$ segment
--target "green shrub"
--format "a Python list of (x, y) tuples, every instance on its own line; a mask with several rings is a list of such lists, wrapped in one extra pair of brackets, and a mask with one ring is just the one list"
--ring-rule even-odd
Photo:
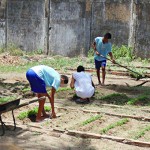
[(128, 97), (126, 94), (114, 93), (100, 98), (102, 100), (108, 102), (106, 103), (110, 103), (118, 105), (122, 105), (127, 103), (129, 98)]
[[(31, 116), (36, 115), (38, 112), (38, 107), (34, 107), (33, 109), (25, 112), (21, 112), (18, 116), (19, 119), (22, 120), (25, 118), (27, 118)], [(44, 106), (45, 111), (49, 111), (52, 109), (48, 106)]]
[(122, 57), (124, 57), (130, 61), (134, 59), (135, 57), (133, 54), (133, 49), (132, 48), (125, 45), (122, 45), (121, 47), (113, 45), (112, 47), (112, 51), (115, 58), (118, 59)]

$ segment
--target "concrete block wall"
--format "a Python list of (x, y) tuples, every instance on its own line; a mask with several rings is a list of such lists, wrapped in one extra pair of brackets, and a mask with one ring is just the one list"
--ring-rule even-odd
[(7, 0), (7, 19), (6, 17), (7, 25), (7, 44), (12, 43), (24, 50), (27, 51), (31, 51), (41, 49), (43, 49), (44, 45), (45, 31), (45, 5), (43, 0)]
[(136, 20), (135, 36), (135, 40), (134, 51), (136, 55), (141, 57), (142, 58), (150, 58), (150, 1), (148, 0), (138, 0), (135, 4)]
[(90, 15), (86, 9), (86, 2), (80, 0), (76, 1), (70, 0), (51, 0), (50, 11), (50, 26), (52, 27), (50, 31), (49, 37), (50, 53), (62, 55), (73, 56), (83, 54), (85, 54), (89, 47), (90, 39)]
[(112, 42), (115, 44), (120, 45), (124, 44), (128, 45), (128, 41), (130, 29), (129, 21), (130, 23), (131, 5), (131, 0), (95, 0), (97, 1), (93, 1), (92, 8), (92, 20), (91, 31), (92, 39), (97, 36), (102, 36), (107, 32), (113, 33), (112, 34)]
[(103, 36), (107, 32), (112, 32), (112, 43), (119, 46), (124, 45), (132, 46), (136, 55), (142, 58), (150, 58), (150, 49), (149, 51), (150, 41), (149, 42), (150, 35), (149, 31), (150, 27), (150, 0), (0, 0), (0, 46), (7, 45), (12, 43), (19, 47), (23, 50), (28, 51), (39, 50), (39, 49), (43, 50), (47, 54), (56, 54), (66, 56), (86, 55), (95, 37), (99, 36)]
[(5, 47), (6, 43), (6, 20), (5, 22), (6, 18), (5, 20), (6, 16), (6, 0), (1, 0), (0, 3), (0, 45), (1, 47)]

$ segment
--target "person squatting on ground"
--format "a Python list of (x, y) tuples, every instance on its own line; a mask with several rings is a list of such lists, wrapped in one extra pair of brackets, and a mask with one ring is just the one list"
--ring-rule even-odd
[[(105, 37), (96, 37), (93, 44), (94, 52), (94, 57), (95, 65), (98, 81), (100, 85), (104, 85), (106, 72), (105, 70), (106, 68), (107, 55), (109, 55), (113, 63), (115, 63), (115, 59), (114, 61), (113, 55), (111, 51), (112, 51), (112, 46), (111, 42), (107, 41), (110, 39), (111, 39), (111, 34), (109, 33), (107, 33), (103, 36)], [(100, 68), (102, 68), (102, 81), (101, 83), (100, 76)]]
[(87, 103), (89, 102), (89, 98), (90, 98), (94, 95), (95, 89), (95, 87), (93, 83), (91, 75), (89, 73), (85, 73), (85, 70), (83, 66), (78, 66), (77, 68), (77, 72), (73, 73), (71, 80), (70, 86), (72, 89), (75, 88), (76, 95), (80, 98), (75, 101), (78, 103)]
[[(32, 91), (37, 94), (38, 99), (39, 98), (44, 96), (48, 97), (48, 98), (50, 102), (52, 111), (51, 116), (47, 115), (44, 109), (44, 106), (46, 98), (39, 100), (39, 104), (38, 111), (36, 118), (36, 122), (42, 121), (44, 119), (48, 117), (55, 118), (56, 118), (56, 116), (54, 108), (54, 99), (55, 91), (60, 87), (58, 86), (63, 86), (63, 84), (67, 84), (68, 82), (68, 77), (64, 75), (59, 76), (61, 75), (60, 74), (52, 68), (44, 65), (40, 65), (30, 68), (26, 73), (26, 77), (29, 82), (31, 87), (31, 91)], [(51, 91), (49, 95), (45, 87), (51, 87)]]

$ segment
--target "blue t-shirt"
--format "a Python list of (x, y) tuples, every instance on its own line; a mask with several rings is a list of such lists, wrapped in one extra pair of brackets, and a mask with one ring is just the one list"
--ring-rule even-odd
[[(105, 57), (107, 57), (108, 53), (112, 51), (112, 46), (110, 42), (104, 44), (102, 40), (104, 38), (102, 37), (98, 37), (96, 38), (95, 39), (96, 45), (96, 49), (99, 53)], [(94, 55), (94, 59), (98, 60), (96, 61), (102, 61), (107, 59), (105, 58), (104, 58), (98, 55), (97, 56), (95, 52)]]
[(46, 85), (46, 86), (51, 87), (53, 87), (57, 90), (60, 85), (60, 74), (52, 68), (44, 65), (37, 65), (39, 66), (35, 66), (31, 68), (43, 81), (44, 79), (44, 81)]

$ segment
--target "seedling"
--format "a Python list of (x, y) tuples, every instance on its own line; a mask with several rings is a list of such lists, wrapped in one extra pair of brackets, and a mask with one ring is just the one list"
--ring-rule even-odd
[(150, 131), (150, 126), (148, 126), (146, 127), (137, 133), (137, 135), (133, 138), (136, 140), (140, 138), (145, 135), (146, 132), (149, 131)]
[(86, 120), (82, 123), (83, 126), (95, 121), (101, 118), (103, 116), (99, 115), (95, 115), (97, 116), (92, 116), (92, 117)]
[(109, 130), (118, 126), (121, 126), (127, 123), (128, 122), (130, 121), (126, 118), (125, 118), (123, 119), (122, 119), (115, 123), (111, 124), (105, 128), (104, 128), (99, 132), (102, 134), (104, 134), (108, 132)]

